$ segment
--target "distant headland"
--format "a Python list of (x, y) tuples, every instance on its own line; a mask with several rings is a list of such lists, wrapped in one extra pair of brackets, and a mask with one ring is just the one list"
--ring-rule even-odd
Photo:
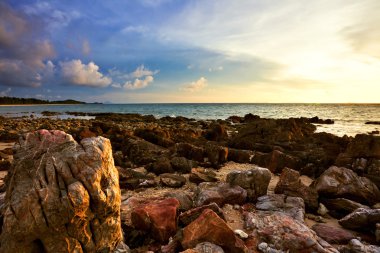
[(70, 99), (64, 100), (53, 101), (37, 99), (35, 98), (23, 98), (11, 97), (3, 96), (5, 97), (0, 97), (0, 105), (18, 105), (37, 104), (86, 104), (86, 102), (78, 101)]

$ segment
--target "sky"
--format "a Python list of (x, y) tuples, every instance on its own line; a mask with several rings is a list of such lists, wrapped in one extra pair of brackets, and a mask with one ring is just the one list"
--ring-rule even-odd
[(380, 103), (380, 0), (320, 0), (310, 1), (288, 0), (132, 0), (82, 1), (68, 0), (37, 1), (27, 0), (8, 1), (0, 0), (0, 96), (31, 97), (50, 100), (74, 99), (87, 102), (120, 103), (213, 103), (217, 102), (278, 103)]

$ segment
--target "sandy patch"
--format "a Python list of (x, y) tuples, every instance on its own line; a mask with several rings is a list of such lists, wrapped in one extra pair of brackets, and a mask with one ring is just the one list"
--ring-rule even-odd
[(13, 142), (10, 143), (0, 142), (0, 150), (3, 150), (7, 148), (13, 148), (13, 147), (15, 143)]

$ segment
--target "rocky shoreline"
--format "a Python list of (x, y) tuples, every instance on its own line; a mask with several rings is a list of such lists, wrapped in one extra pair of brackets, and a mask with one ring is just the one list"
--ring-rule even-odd
[[(225, 120), (198, 120), (181, 117), (165, 117), (158, 119), (150, 115), (100, 113), (91, 115), (79, 114), (74, 116), (93, 116), (93, 119), (1, 118), (0, 143), (17, 143), (13, 149), (5, 145), (0, 152), (0, 205), (2, 229), (0, 239), (0, 252), (258, 252), (380, 252), (380, 137), (362, 134), (351, 137), (316, 132), (315, 124), (333, 124), (333, 120), (316, 118), (266, 119), (250, 114), (243, 117), (233, 116)], [(69, 174), (60, 161), (74, 165)], [(41, 208), (42, 224), (35, 222), (40, 219), (37, 213)], [(50, 175), (57, 183), (50, 184)], [(40, 167), (46, 168), (41, 175)], [(36, 193), (25, 190), (33, 188)], [(69, 242), (70, 247), (60, 242)], [(23, 211), (27, 206), (31, 212)]]

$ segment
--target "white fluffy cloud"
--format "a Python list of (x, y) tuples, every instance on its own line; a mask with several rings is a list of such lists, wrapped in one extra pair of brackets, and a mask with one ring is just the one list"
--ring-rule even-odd
[(190, 92), (194, 92), (199, 91), (206, 87), (208, 82), (206, 78), (202, 77), (199, 80), (192, 82), (184, 86), (183, 90)]
[(146, 76), (152, 76), (158, 73), (159, 72), (158, 70), (152, 71), (146, 68), (145, 67), (144, 65), (140, 65), (135, 71), (130, 74), (131, 77), (134, 78), (140, 78)]
[(61, 75), (64, 81), (70, 84), (82, 86), (95, 87), (104, 87), (108, 86), (112, 83), (112, 79), (108, 77), (103, 75), (99, 70), (99, 66), (98, 66), (93, 62), (89, 62), (87, 65), (81, 62), (78, 58), (77, 60), (73, 60), (64, 62), (60, 62), (59, 64), (61, 68)]
[(140, 89), (147, 87), (150, 84), (154, 81), (154, 77), (153, 76), (160, 72), (158, 71), (160, 70), (154, 70), (154, 71), (147, 68), (143, 65), (141, 65), (136, 68), (136, 70), (130, 73), (125, 73), (116, 69), (112, 69), (108, 71), (109, 75), (110, 76), (111, 76), (114, 81), (114, 83), (112, 83), (111, 87), (116, 88), (124, 88), (129, 90)]
[(147, 76), (143, 79), (136, 78), (133, 82), (129, 81), (125, 83), (123, 87), (126, 89), (141, 89), (146, 87), (151, 83), (155, 80), (154, 79), (153, 76), (149, 75)]

